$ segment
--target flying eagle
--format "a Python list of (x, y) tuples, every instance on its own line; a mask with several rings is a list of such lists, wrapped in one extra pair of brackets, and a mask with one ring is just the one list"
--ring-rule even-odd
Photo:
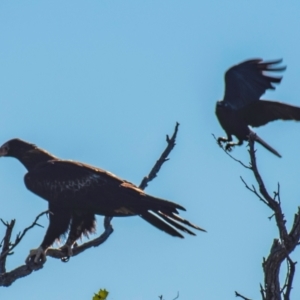
[(36, 263), (45, 262), (47, 249), (52, 245), (54, 241), (69, 230), (69, 234), (66, 243), (62, 248), (66, 249), (70, 256), (72, 252), (71, 247), (81, 235), (93, 232), (95, 228), (95, 215), (100, 215), (112, 217), (131, 216), (139, 216), (157, 228), (173, 236), (183, 238), (183, 236), (179, 231), (194, 235), (196, 234), (181, 224), (187, 225), (197, 230), (206, 231), (182, 218), (178, 214), (178, 210), (186, 210), (181, 205), (151, 196), (133, 184), (118, 177), (111, 173), (89, 165), (69, 160), (63, 160), (36, 146), (20, 139), (13, 139), (0, 146), (0, 156), (16, 157), (27, 169), (24, 179), (26, 187), (32, 192), (49, 202), (49, 225), (44, 238), (39, 248), (31, 250), (26, 262), (32, 261)]
[[(243, 62), (230, 68), (225, 74), (225, 92), (224, 99), (216, 103), (216, 115), (221, 125), (227, 134), (227, 138), (223, 137), (218, 137), (218, 143), (226, 142), (225, 149), (229, 151), (236, 145), (242, 145), (243, 141), (247, 141), (249, 135), (252, 131), (248, 126), (258, 127), (267, 124), (268, 122), (280, 119), (285, 120), (295, 120), (300, 121), (300, 107), (297, 107), (283, 103), (274, 101), (260, 100), (260, 97), (265, 93), (267, 89), (275, 89), (274, 84), (280, 84), (282, 77), (275, 77), (264, 74), (267, 72), (284, 71), (287, 67), (277, 66), (283, 60), (277, 60), (265, 62), (261, 59), (251, 59)], [(278, 157), (282, 157), (279, 153), (258, 136), (256, 135), (255, 140)], [(234, 135), (239, 139), (237, 143), (232, 142), (232, 135)]]

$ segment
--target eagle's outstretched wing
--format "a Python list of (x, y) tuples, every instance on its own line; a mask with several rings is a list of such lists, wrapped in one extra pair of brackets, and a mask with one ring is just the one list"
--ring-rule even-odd
[(276, 67), (275, 65), (281, 63), (282, 59), (266, 62), (261, 59), (251, 59), (234, 66), (229, 69), (225, 74), (225, 92), (223, 101), (229, 103), (231, 107), (237, 110), (253, 102), (258, 101), (267, 89), (275, 89), (274, 85), (281, 82), (282, 77), (275, 77), (266, 75), (264, 72), (284, 71), (287, 67)]
[(300, 121), (300, 107), (295, 106), (287, 104), (281, 102), (262, 100), (251, 103), (251, 104), (239, 110), (239, 114), (243, 120), (245, 120), (247, 124), (254, 127), (258, 127), (266, 124), (269, 122), (276, 120), (293, 120)]

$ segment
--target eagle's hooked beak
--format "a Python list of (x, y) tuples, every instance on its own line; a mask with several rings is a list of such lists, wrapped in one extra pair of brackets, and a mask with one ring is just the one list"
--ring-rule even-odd
[(7, 144), (5, 144), (1, 146), (0, 149), (0, 157), (5, 156), (7, 155), (9, 148)]

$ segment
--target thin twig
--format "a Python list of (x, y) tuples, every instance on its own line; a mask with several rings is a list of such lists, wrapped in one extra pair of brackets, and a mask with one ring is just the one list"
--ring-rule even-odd
[(260, 196), (260, 195), (256, 190), (254, 186), (253, 185), (251, 189), (243, 178), (244, 177), (240, 176), (241, 181), (242, 181), (247, 189), (253, 193), (258, 197), (260, 201), (264, 202), (266, 205), (267, 203), (264, 198)]
[(244, 296), (240, 294), (236, 291), (235, 292), (235, 296), (238, 297), (239, 297), (245, 300), (252, 300), (248, 298), (247, 298)]
[(275, 213), (270, 216), (268, 218), (270, 221), (275, 215)]
[(27, 232), (27, 231), (31, 229), (35, 226), (38, 226), (43, 228), (43, 226), (37, 223), (37, 222), (42, 215), (49, 213), (49, 210), (48, 210), (39, 214), (35, 219), (32, 224), (23, 230), (22, 233), (20, 231), (17, 235), (12, 247), (11, 246), (11, 250), (15, 248), (20, 242), (23, 238)]
[(280, 193), (280, 183), (278, 183), (277, 185), (277, 189), (276, 193), (275, 191), (273, 192), (274, 194), (273, 200), (276, 201), (276, 199), (278, 199), (277, 201), (280, 205), (281, 204)]
[(262, 300), (266, 300), (265, 296), (265, 292), (263, 288), (262, 284), (260, 284), (260, 291), (262, 298)]
[(226, 154), (227, 155), (232, 159), (240, 164), (244, 167), (248, 169), (251, 169), (251, 166), (247, 166), (246, 164), (232, 156), (229, 151), (224, 148), (222, 144), (218, 143), (218, 141), (215, 135), (213, 133), (212, 135), (216, 141), (218, 145)]

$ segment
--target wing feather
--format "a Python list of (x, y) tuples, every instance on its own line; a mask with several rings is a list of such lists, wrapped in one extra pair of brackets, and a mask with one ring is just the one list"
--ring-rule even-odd
[(108, 181), (116, 181), (121, 182), (121, 180), (111, 176), (104, 171), (71, 161), (57, 160), (52, 160), (40, 164), (26, 174), (24, 180), (28, 189), (35, 193), (42, 192), (51, 194), (60, 193), (73, 193), (82, 191), (93, 186), (99, 186), (107, 184)]
[(254, 102), (241, 109), (239, 112), (240, 115), (250, 126), (257, 127), (267, 124), (269, 122), (276, 120), (293, 120), (300, 121), (300, 107), (295, 106), (279, 102), (274, 101), (260, 100), (261, 101)]
[(148, 210), (161, 210), (167, 213), (177, 213), (177, 209), (185, 210), (181, 205), (162, 199), (150, 196), (133, 184), (101, 169), (72, 161), (58, 160), (54, 160), (41, 164), (29, 172), (25, 176), (25, 185), (29, 190), (48, 201), (53, 203), (57, 202), (68, 207), (76, 207), (78, 209), (89, 209), (98, 214), (112, 216), (118, 216), (135, 215), (142, 211)]
[(265, 93), (267, 89), (275, 89), (274, 84), (281, 83), (282, 77), (275, 77), (267, 75), (263, 72), (276, 72), (283, 71), (287, 68), (274, 66), (281, 63), (281, 59), (268, 62), (263, 62), (262, 59), (251, 59), (253, 60), (248, 60), (232, 67), (225, 73), (225, 88), (224, 101), (230, 104), (232, 108), (239, 109), (251, 103), (259, 100), (261, 96)]

